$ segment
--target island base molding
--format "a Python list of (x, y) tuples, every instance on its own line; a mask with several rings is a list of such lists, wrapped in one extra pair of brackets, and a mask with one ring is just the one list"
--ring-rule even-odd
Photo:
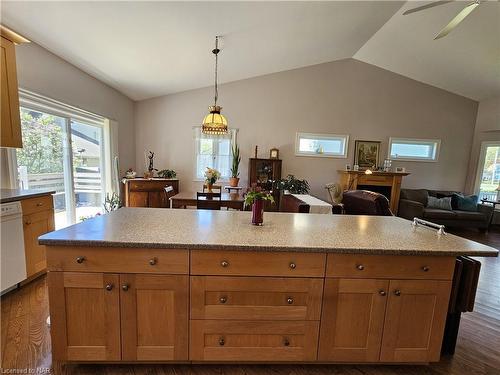
[(56, 364), (69, 363), (323, 363), (422, 364), (439, 361), (455, 263), (454, 256), (339, 254), (335, 253), (232, 251), (176, 249), (152, 249), (47, 246), (48, 277), (53, 357)]

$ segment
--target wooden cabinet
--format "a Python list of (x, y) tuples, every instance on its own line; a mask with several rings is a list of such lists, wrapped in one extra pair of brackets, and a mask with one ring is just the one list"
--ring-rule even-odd
[(21, 202), (23, 213), (23, 223), (24, 241), (26, 264), (26, 269), (28, 278), (46, 269), (47, 264), (46, 259), (46, 253), (45, 246), (39, 245), (38, 241), (38, 237), (44, 234), (54, 230), (54, 218), (53, 199), (51, 195), (46, 196), (31, 198), (23, 200)]
[(188, 359), (188, 304), (189, 282), (188, 276), (129, 274), (120, 274), (121, 293), (121, 327), (122, 349), (122, 360), (140, 361), (173, 360), (183, 361)]
[(447, 281), (419, 280), (390, 280), (389, 293), (380, 358), (380, 362), (426, 362), (439, 361), (443, 334), (445, 325), (451, 286), (451, 282)]
[(0, 110), (1, 118), (1, 126), (0, 147), (11, 147), (22, 148), (22, 139), (20, 118), (17, 73), (15, 51), (15, 44), (28, 42), (25, 38), (0, 25), (0, 47), (1, 95), (0, 94), (1, 102)]
[(322, 361), (357, 362), (378, 362), (384, 325), (384, 321), (389, 281), (372, 279), (326, 279), (323, 300), (322, 324), (318, 359)]
[(324, 361), (357, 362), (430, 362), (439, 360), (451, 285), (451, 281), (422, 280), (343, 279), (331, 278), (326, 280), (323, 302), (323, 310), (320, 340), (319, 359)]
[(119, 274), (92, 273), (50, 272), (48, 278), (50, 312), (51, 316), (52, 352), (54, 360), (73, 361), (111, 361), (120, 359), (120, 333)]
[(190, 331), (190, 359), (197, 361), (255, 361), (262, 362), (269, 361), (273, 362), (280, 361), (312, 361), (316, 360), (319, 321), (249, 321), (191, 320)]
[(281, 179), (282, 160), (276, 159), (271, 159), (249, 158), (249, 168), (248, 183), (251, 187), (252, 183), (266, 191), (273, 191), (273, 195), (275, 200), (275, 204), (270, 204), (269, 202), (265, 201), (265, 211), (278, 211), (279, 207), (280, 193), (278, 190), (273, 189), (273, 181)]
[[(142, 207), (165, 208), (170, 207), (169, 197), (178, 193), (179, 191), (179, 180), (173, 179), (164, 179), (157, 178), (153, 179), (137, 179), (125, 180), (124, 185), (125, 201), (124, 203), (126, 207)], [(171, 192), (167, 192), (165, 188), (171, 186), (174, 190)]]
[(55, 360), (68, 361), (136, 361), (173, 360), (184, 361), (188, 359), (188, 276), (62, 272), (49, 272), (50, 309), (51, 313), (53, 355)]

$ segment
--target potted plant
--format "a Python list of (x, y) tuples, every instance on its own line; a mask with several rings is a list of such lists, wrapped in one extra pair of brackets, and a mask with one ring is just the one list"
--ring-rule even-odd
[(271, 194), (264, 192), (258, 187), (255, 187), (246, 193), (244, 203), (245, 207), (252, 205), (252, 225), (263, 225), (264, 200), (274, 203), (274, 198)]
[(205, 182), (207, 186), (208, 192), (212, 192), (212, 187), (221, 176), (220, 172), (216, 169), (207, 167), (205, 172), (204, 174), (205, 178)]
[(305, 180), (298, 179), (293, 175), (289, 174), (285, 179), (275, 180), (273, 185), (274, 189), (278, 190), (285, 193), (296, 194), (308, 194), (310, 189), (309, 183)]
[(176, 178), (177, 175), (175, 171), (173, 170), (168, 169), (164, 169), (157, 172), (157, 175), (161, 178), (168, 179), (172, 179)]
[(240, 151), (239, 146), (235, 144), (232, 150), (232, 156), (233, 154), (231, 172), (231, 177), (229, 182), (231, 187), (237, 187), (239, 183), (239, 165), (241, 161)]

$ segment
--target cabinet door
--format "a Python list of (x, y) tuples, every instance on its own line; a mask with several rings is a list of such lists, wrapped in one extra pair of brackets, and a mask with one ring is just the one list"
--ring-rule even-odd
[(451, 285), (450, 281), (406, 280), (390, 280), (390, 291), (387, 308), (380, 360), (384, 362), (424, 362), (439, 361), (441, 345), (446, 318)]
[(148, 192), (144, 191), (139, 192), (133, 191), (129, 191), (128, 207), (148, 207)]
[(152, 361), (159, 360), (188, 360), (188, 293), (189, 287), (188, 276), (155, 275), (137, 274), (120, 274), (121, 292), (121, 318), (122, 340), (122, 359), (131, 361), (138, 360)]
[(37, 273), (46, 269), (46, 257), (45, 246), (39, 245), (38, 241), (38, 237), (44, 234), (54, 230), (54, 214), (52, 210), (46, 210), (23, 216), (23, 226), (25, 251), (27, 278)]
[(1, 105), (0, 109), (1, 117), (1, 130), (0, 147), (14, 147), (21, 148), (22, 144), (18, 92), (18, 88), (16, 68), (15, 49), (14, 43), (4, 37), (0, 37), (0, 59), (1, 81)]
[(389, 281), (373, 279), (340, 279), (326, 278), (323, 300), (323, 308), (320, 335), (319, 361), (378, 362), (383, 329), (384, 317), (387, 299)]
[(119, 276), (115, 274), (64, 272), (49, 272), (48, 279), (50, 311), (51, 315), (52, 352), (54, 360), (69, 361), (113, 361), (120, 360), (120, 331)]

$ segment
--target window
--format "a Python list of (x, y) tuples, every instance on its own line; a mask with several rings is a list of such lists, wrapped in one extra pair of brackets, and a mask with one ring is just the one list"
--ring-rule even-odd
[(204, 173), (207, 167), (217, 169), (221, 174), (221, 179), (226, 180), (230, 178), (230, 170), (232, 162), (232, 147), (236, 139), (237, 129), (230, 129), (227, 135), (217, 136), (219, 135), (206, 135), (201, 132), (201, 127), (194, 127), (195, 137), (195, 145), (196, 161), (195, 180), (204, 180)]
[(296, 137), (295, 152), (296, 156), (330, 157), (337, 158), (347, 158), (347, 153), (348, 141), (349, 137), (345, 135), (313, 134), (314, 133), (297, 133)]
[(413, 161), (437, 161), (439, 153), (440, 144), (441, 140), (425, 139), (395, 138), (389, 138), (389, 154), (391, 159)]
[(105, 132), (109, 131), (104, 118), (62, 104), (27, 92), (21, 92), (21, 110), (20, 108), (23, 148), (13, 150), (11, 168), (17, 172), (17, 186), (21, 189), (52, 189), (56, 191), (54, 198), (56, 228), (59, 229), (101, 212), (106, 190), (106, 186), (105, 165), (105, 150), (104, 146)]
[(500, 185), (500, 142), (483, 142), (481, 148), (480, 156), (476, 181), (475, 191), (478, 195), (480, 199), (496, 200), (497, 194), (497, 189)]

